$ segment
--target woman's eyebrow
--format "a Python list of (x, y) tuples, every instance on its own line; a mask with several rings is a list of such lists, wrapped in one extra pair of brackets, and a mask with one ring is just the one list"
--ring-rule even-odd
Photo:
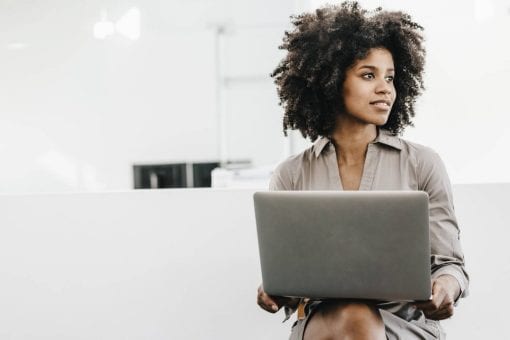
[[(367, 68), (373, 70), (377, 70), (378, 68), (376, 66), (370, 65), (362, 65), (357, 68), (359, 69)], [(386, 70), (388, 71), (394, 71), (394, 68), (390, 68), (388, 69)]]

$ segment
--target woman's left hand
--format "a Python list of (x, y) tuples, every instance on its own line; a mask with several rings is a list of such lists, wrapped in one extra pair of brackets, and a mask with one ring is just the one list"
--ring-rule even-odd
[(418, 302), (413, 305), (422, 310), (427, 318), (435, 320), (439, 320), (446, 319), (452, 316), (454, 312), (454, 306), (453, 306), (455, 298), (458, 294), (460, 289), (458, 282), (452, 275), (443, 275), (432, 281), (432, 295), (431, 300), (423, 302)]

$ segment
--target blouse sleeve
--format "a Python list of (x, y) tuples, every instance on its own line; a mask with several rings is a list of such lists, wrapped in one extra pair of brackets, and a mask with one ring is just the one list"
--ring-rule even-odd
[(269, 188), (270, 191), (278, 191), (293, 190), (292, 185), (292, 174), (289, 168), (289, 165), (285, 162), (277, 166), (273, 172), (270, 179)]
[(460, 242), (460, 232), (455, 214), (451, 186), (450, 181), (443, 162), (437, 153), (429, 149), (427, 149), (418, 161), (418, 171), (419, 189), (428, 193), (429, 197), (429, 217), (431, 252), (431, 263), (432, 279), (447, 274), (453, 276), (458, 281), (460, 288), (460, 294), (455, 298), (456, 303), (460, 297), (464, 297), (468, 295), (468, 291), (469, 277), (465, 269), (464, 257)]
[[(284, 162), (277, 167), (272, 174), (269, 186), (269, 191), (278, 191), (293, 190), (292, 185), (292, 177), (291, 172), (286, 163)], [(285, 318), (283, 322), (287, 321), (296, 310), (301, 298), (293, 298), (285, 307), (284, 305)]]

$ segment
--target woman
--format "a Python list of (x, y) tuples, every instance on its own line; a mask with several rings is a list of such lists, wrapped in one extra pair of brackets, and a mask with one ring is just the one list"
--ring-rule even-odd
[(284, 307), (288, 317), (298, 309), (298, 320), (292, 328), (291, 339), (319, 340), (324, 339), (439, 339), (444, 336), (438, 321), (452, 316), (458, 299), (467, 295), (468, 276), (464, 269), (464, 262), (452, 200), (451, 187), (444, 165), (438, 155), (429, 148), (403, 140), (397, 136), (409, 125), (414, 114), (414, 102), (423, 89), (424, 50), (421, 33), (422, 27), (412, 21), (409, 15), (399, 12), (388, 12), (379, 8), (374, 12), (364, 11), (356, 2), (346, 2), (338, 6), (332, 6), (320, 9), (314, 13), (300, 15), (293, 18), (294, 30), (286, 33), (282, 48), (289, 52), (273, 73), (284, 111), (284, 134), (287, 129), (299, 129), (304, 137), (310, 138), (314, 143), (312, 147), (280, 164), (273, 174), (270, 186), (272, 190), (420, 190), (428, 192), (431, 246), (432, 297), (430, 301), (412, 303), (396, 302), (382, 303), (346, 300), (312, 301), (267, 295), (259, 286), (257, 300), (262, 308), (273, 313)]

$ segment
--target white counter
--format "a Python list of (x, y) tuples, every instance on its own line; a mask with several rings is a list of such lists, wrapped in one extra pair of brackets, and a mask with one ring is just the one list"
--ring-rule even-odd
[[(118, 193), (33, 195), (0, 196), (0, 339), (152, 339), (287, 339), (291, 322), (282, 324), (283, 314), (273, 315), (262, 311), (254, 304), (260, 277), (252, 199), (253, 190), (181, 190), (134, 191)], [(455, 318), (444, 325), (449, 334), (448, 339), (502, 339), (510, 336), (505, 323), (506, 308), (510, 301), (505, 289), (510, 283), (510, 254), (507, 250), (508, 226), (508, 199), (510, 184), (489, 184), (485, 185), (459, 185), (454, 188), (455, 201), (468, 270), (472, 277), (471, 296), (459, 305)]]

